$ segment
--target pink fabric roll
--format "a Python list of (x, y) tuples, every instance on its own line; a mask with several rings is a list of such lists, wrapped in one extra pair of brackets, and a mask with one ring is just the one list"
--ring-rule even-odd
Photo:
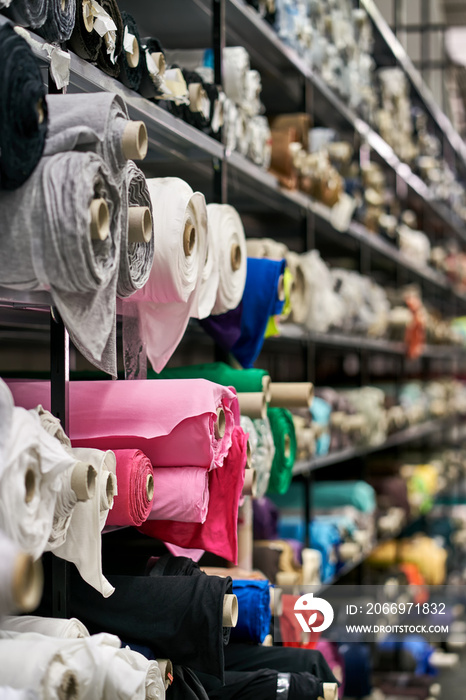
[(247, 455), (247, 437), (243, 430), (235, 425), (232, 435), (232, 444), (225, 461), (223, 468), (214, 470), (209, 473), (209, 485), (210, 497), (208, 513), (204, 524), (190, 523), (184, 523), (167, 520), (148, 520), (139, 528), (143, 533), (184, 548), (203, 549), (237, 564), (238, 549), (237, 538), (237, 522), (239, 501), (243, 487)]
[(153, 520), (170, 520), (189, 523), (204, 523), (207, 516), (209, 500), (209, 474), (207, 470), (201, 467), (175, 467), (161, 468), (154, 468), (154, 477), (155, 495), (151, 511), (146, 519)]
[[(235, 391), (203, 379), (175, 379), (171, 380), (105, 381), (72, 381), (69, 385), (69, 435), (74, 447), (89, 446), (105, 450), (136, 448), (142, 450), (149, 458), (153, 466), (196, 466), (210, 469), (221, 466), (230, 447), (233, 427), (239, 422), (239, 408)], [(50, 383), (46, 381), (20, 381), (10, 380), (8, 384), (17, 405), (32, 408), (40, 404), (50, 409)], [(214, 434), (218, 408), (223, 408), (225, 415), (225, 433), (220, 439)]]
[(118, 495), (114, 497), (113, 507), (109, 512), (106, 522), (106, 526), (137, 526), (145, 522), (150, 513), (154, 496), (152, 488), (152, 498), (148, 498), (148, 479), (153, 476), (153, 468), (148, 457), (138, 449), (115, 450), (116, 462), (116, 472), (118, 488)]

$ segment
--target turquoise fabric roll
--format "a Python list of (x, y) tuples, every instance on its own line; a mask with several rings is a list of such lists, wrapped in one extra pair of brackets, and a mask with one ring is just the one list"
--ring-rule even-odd
[[(328, 510), (347, 506), (351, 506), (364, 513), (373, 513), (376, 507), (376, 501), (375, 490), (367, 483), (363, 481), (327, 481), (323, 482), (317, 482), (312, 485), (311, 491), (312, 507), (317, 510)], [(302, 483), (294, 481), (284, 495), (274, 494), (270, 496), (276, 505), (283, 511), (291, 511), (304, 508), (304, 496)]]

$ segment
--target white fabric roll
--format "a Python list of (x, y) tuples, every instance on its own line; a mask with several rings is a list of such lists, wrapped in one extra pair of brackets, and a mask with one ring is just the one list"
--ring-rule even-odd
[(42, 428), (38, 414), (16, 406), (13, 411), (11, 428), (5, 448), (6, 457), (0, 465), (0, 528), (26, 552), (31, 553), (36, 560), (43, 553), (52, 530), (54, 513), (63, 472), (73, 468), (77, 460), (65, 451), (63, 446)]
[(257, 437), (257, 446), (253, 456), (253, 461), (252, 465), (256, 472), (257, 477), (256, 486), (256, 497), (259, 498), (265, 495), (268, 487), (273, 459), (275, 454), (275, 448), (272, 431), (269, 419), (254, 419), (253, 422)]
[[(247, 261), (247, 254), (244, 230), (239, 214), (232, 206), (225, 204), (208, 204), (207, 213), (212, 233), (212, 237), (217, 242), (219, 254), (218, 262), (220, 275), (216, 301), (212, 311), (214, 315), (221, 314), (237, 307), (242, 298), (246, 281)], [(231, 251), (234, 246), (239, 246), (241, 259), (238, 269), (234, 270), (231, 261)]]
[(0, 638), (13, 638), (19, 634), (32, 632), (41, 634), (50, 637), (55, 637), (67, 639), (71, 638), (74, 639), (88, 637), (90, 636), (89, 632), (85, 626), (76, 618), (65, 619), (59, 618), (51, 618), (29, 615), (24, 615), (20, 616), (7, 616), (2, 619), (0, 623)]
[(239, 46), (237, 47), (225, 47), (223, 50), (223, 86), (226, 96), (236, 104), (241, 104), (245, 101), (246, 95), (246, 83), (248, 71), (250, 70), (250, 62), (249, 55), (244, 47)]
[[(132, 296), (130, 303), (135, 302), (138, 308), (142, 338), (146, 346), (148, 356), (155, 371), (163, 369), (185, 332), (190, 316), (205, 312), (203, 297), (201, 301), (201, 282), (206, 260), (208, 240), (207, 215), (204, 196), (198, 192), (194, 193), (188, 184), (179, 178), (156, 178), (147, 181), (154, 211), (154, 233), (157, 244), (150, 277), (146, 285)], [(190, 226), (194, 227), (195, 236), (190, 254), (185, 254), (184, 241), (185, 229)]]
[(220, 254), (220, 237), (213, 231), (210, 219), (208, 217), (208, 234), (206, 258), (201, 278), (201, 284), (197, 309), (193, 309), (192, 316), (196, 318), (201, 319), (208, 317), (211, 313), (216, 301), (220, 280), (219, 258)]
[(285, 244), (269, 238), (249, 238), (246, 240), (247, 252), (248, 257), (265, 258), (275, 260), (281, 260), (287, 257), (290, 251)]
[(224, 126), (223, 130), (225, 142), (225, 148), (227, 153), (231, 153), (237, 149), (237, 133), (238, 109), (232, 100), (226, 98), (224, 104)]
[[(301, 282), (303, 286), (301, 295), (292, 294), (292, 318), (298, 322), (297, 318), (302, 318), (305, 325), (309, 330), (319, 332), (326, 332), (332, 327), (341, 327), (344, 319), (345, 310), (343, 302), (333, 288), (333, 278), (330, 271), (317, 250), (313, 250), (299, 256), (299, 264), (302, 275)], [(295, 281), (300, 279), (295, 275)]]
[(254, 70), (248, 70), (244, 77), (243, 98), (241, 104), (243, 110), (249, 117), (254, 117), (260, 114), (262, 110), (262, 105), (260, 99), (260, 95), (262, 88), (260, 72)]
[(73, 453), (78, 460), (91, 464), (97, 473), (95, 497), (85, 502), (78, 502), (73, 510), (65, 541), (62, 545), (54, 549), (54, 554), (61, 558), (74, 563), (78, 569), (83, 579), (106, 597), (110, 596), (114, 590), (102, 573), (101, 548), (101, 532), (105, 524), (108, 512), (113, 504), (113, 496), (117, 495), (116, 476), (116, 461), (115, 454), (110, 451), (105, 452), (89, 448), (74, 448)]
[(257, 165), (267, 170), (269, 169), (271, 163), (272, 147), (272, 140), (271, 131), (266, 117), (257, 115), (249, 119), (246, 124), (246, 139), (248, 144), (247, 157)]

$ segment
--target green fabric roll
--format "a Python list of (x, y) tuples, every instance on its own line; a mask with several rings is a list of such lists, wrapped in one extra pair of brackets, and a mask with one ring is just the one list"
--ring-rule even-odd
[[(370, 485), (363, 481), (325, 481), (313, 483), (311, 488), (312, 508), (316, 510), (328, 510), (348, 506), (352, 506), (361, 512), (370, 513), (374, 511), (376, 506), (375, 490)], [(294, 481), (286, 494), (273, 496), (274, 503), (284, 512), (303, 508), (303, 485)]]
[(225, 386), (233, 386), (239, 392), (261, 392), (263, 388), (262, 383), (263, 377), (268, 375), (267, 371), (259, 369), (236, 369), (222, 362), (216, 362), (173, 368), (165, 368), (158, 374), (152, 370), (148, 370), (148, 378), (153, 379), (176, 379), (203, 378)]
[(297, 447), (296, 436), (292, 414), (287, 409), (281, 408), (268, 408), (267, 415), (270, 422), (273, 435), (275, 449), (275, 453), (272, 465), (268, 489), (267, 493), (271, 493), (282, 494), (286, 493), (290, 485), (292, 477), (292, 471), (296, 457)]

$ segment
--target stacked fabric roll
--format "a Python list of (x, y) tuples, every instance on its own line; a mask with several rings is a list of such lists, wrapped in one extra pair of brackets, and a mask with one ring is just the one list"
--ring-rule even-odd
[(58, 0), (41, 0), (34, 2), (29, 2), (26, 0), (14, 0), (9, 6), (8, 13), (16, 24), (35, 29), (40, 34), (49, 41), (56, 42), (63, 42), (70, 38), (75, 22), (76, 0), (68, 0), (65, 4)]

